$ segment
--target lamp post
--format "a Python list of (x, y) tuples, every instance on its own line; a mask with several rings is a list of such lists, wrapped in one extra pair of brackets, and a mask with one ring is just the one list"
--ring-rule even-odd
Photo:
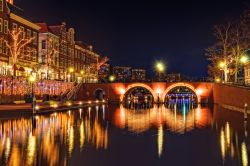
[(155, 68), (155, 69), (158, 75), (158, 81), (161, 81), (161, 77), (160, 79), (161, 74), (165, 72), (166, 67), (164, 63), (160, 61), (158, 61), (157, 63), (156, 61)]
[(116, 79), (114, 75), (110, 75), (112, 76), (109, 76), (109, 80), (111, 83), (115, 81), (115, 79)]
[(70, 67), (72, 68), (69, 68), (70, 77), (70, 81), (73, 81), (74, 78), (73, 77), (74, 68)]
[(34, 115), (36, 112), (36, 107), (35, 109), (36, 105), (36, 100), (34, 92), (34, 83), (36, 79), (34, 76), (30, 76), (29, 79), (29, 80), (31, 84), (32, 92), (31, 91), (32, 95), (32, 109)]
[[(240, 62), (244, 65), (249, 61), (249, 59), (247, 55), (245, 55), (240, 58)], [(244, 80), (244, 85), (245, 83), (245, 78)], [(244, 72), (245, 74), (245, 69)], [(244, 67), (243, 66), (243, 68), (244, 68)]]
[(82, 69), (80, 73), (81, 75), (81, 82), (83, 83), (84, 71)]
[(221, 71), (222, 71), (221, 74), (221, 80), (222, 80), (226, 81), (223, 79), (223, 75), (224, 69), (226, 64), (225, 63), (221, 61), (222, 62), (219, 62), (218, 66)]

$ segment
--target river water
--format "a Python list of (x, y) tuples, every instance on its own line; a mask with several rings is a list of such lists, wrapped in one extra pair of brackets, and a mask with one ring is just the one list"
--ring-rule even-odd
[(170, 165), (178, 166), (184, 165), (197, 166), (230, 165), (240, 165), (247, 166), (249, 162), (250, 140), (249, 141), (250, 127), (250, 120), (244, 121), (243, 114), (226, 110), (216, 106), (212, 108), (198, 106), (196, 109), (190, 104), (183, 102), (179, 102), (166, 106), (156, 106), (152, 109), (140, 110), (131, 110), (116, 105), (91, 107), (77, 110), (71, 110), (61, 113), (55, 113), (33, 117), (23, 115), (22, 117), (11, 117), (11, 113), (6, 113), (0, 120), (0, 165), (18, 165), (22, 166), (37, 165), (45, 166), (48, 165), (70, 165), (75, 166), (79, 165), (92, 166), (147, 166)]

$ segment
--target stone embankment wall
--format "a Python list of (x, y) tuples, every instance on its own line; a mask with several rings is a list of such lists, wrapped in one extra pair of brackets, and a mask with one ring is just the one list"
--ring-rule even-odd
[(250, 107), (250, 88), (244, 87), (227, 85), (223, 84), (214, 84), (213, 91), (213, 98), (214, 104), (217, 104), (222, 107), (227, 109), (232, 110), (243, 112), (244, 110), (244, 105), (247, 104), (248, 106), (248, 110)]

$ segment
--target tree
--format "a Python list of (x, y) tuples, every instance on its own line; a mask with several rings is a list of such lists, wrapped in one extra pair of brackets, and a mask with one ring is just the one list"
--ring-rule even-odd
[[(12, 61), (13, 73), (15, 77), (16, 75), (16, 64), (18, 63), (19, 59), (23, 57), (24, 56), (28, 56), (34, 50), (29, 50), (25, 47), (29, 44), (35, 39), (34, 37), (30, 38), (26, 38), (24, 37), (24, 33), (19, 27), (18, 29), (14, 29), (10, 31), (8, 31), (9, 40), (5, 40), (6, 45), (9, 51), (10, 56)], [(26, 48), (26, 53), (22, 51)]]
[(46, 69), (47, 73), (46, 74), (46, 78), (49, 79), (49, 76), (50, 66), (54, 65), (58, 65), (56, 63), (59, 61), (55, 61), (56, 57), (55, 58), (56, 54), (58, 54), (59, 53), (58, 48), (58, 43), (56, 42), (51, 38), (49, 38), (47, 42), (47, 47), (46, 52), (44, 52), (45, 57), (43, 57), (47, 60), (45, 60), (46, 64), (44, 65), (46, 65)]
[(232, 36), (231, 41), (232, 39), (231, 49), (231, 53), (233, 60), (233, 66), (234, 82), (237, 83), (238, 81), (238, 76), (239, 72), (242, 68), (243, 67), (240, 61), (241, 57), (245, 55), (249, 46), (247, 37), (246, 32), (248, 31), (245, 31), (243, 26), (245, 25), (240, 22), (238, 22), (234, 24), (232, 28)]

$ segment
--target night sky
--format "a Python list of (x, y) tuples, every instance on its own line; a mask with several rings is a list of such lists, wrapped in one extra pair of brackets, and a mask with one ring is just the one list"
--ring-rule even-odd
[(238, 19), (243, 10), (247, 8), (247, 0), (216, 0), (186, 1), (175, 0), (162, 2), (157, 0), (151, 1), (142, 1), (118, 0), (114, 1), (108, 0), (87, 0), (89, 1), (80, 0), (14, 0), (16, 5), (24, 9), (26, 15), (30, 16), (35, 21), (42, 22), (46, 22), (50, 24), (59, 24), (63, 21), (76, 29), (76, 39), (93, 45), (95, 50), (102, 55), (108, 56), (111, 59), (110, 64), (115, 65), (130, 66), (138, 68), (146, 68), (148, 72), (152, 72), (154, 62), (159, 59), (167, 61), (169, 68), (168, 72), (180, 72), (187, 75), (200, 77), (207, 76), (207, 65), (208, 63), (204, 54), (204, 49), (213, 44), (214, 38), (212, 32), (212, 28), (214, 24), (223, 23), (229, 20)]

